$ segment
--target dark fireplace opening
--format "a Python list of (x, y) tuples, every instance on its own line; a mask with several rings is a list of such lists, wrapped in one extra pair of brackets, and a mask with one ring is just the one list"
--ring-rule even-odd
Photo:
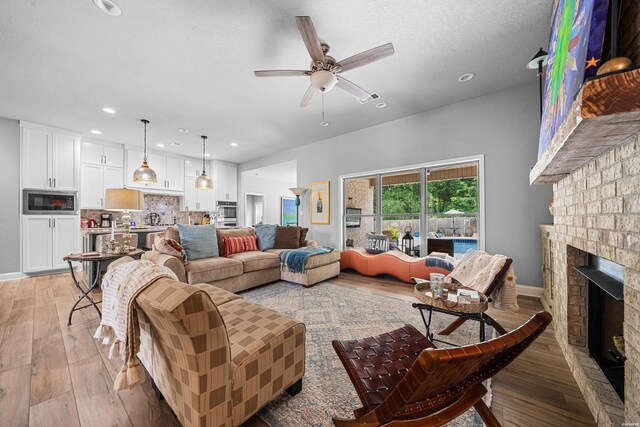
[(626, 358), (624, 354), (623, 339), (624, 304), (623, 295), (623, 267), (609, 261), (589, 254), (589, 265), (575, 268), (588, 279), (588, 305), (587, 346), (590, 354), (594, 359), (620, 398), (624, 403), (624, 366)]

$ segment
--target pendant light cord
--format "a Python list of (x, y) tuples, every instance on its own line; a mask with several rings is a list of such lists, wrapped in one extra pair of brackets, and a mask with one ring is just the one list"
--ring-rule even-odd
[(148, 160), (147, 157), (147, 125), (149, 122), (148, 120), (144, 119), (140, 121), (142, 121), (144, 125), (144, 160), (145, 162)]
[(206, 148), (205, 146), (207, 137), (206, 136), (202, 136), (203, 144), (203, 154), (202, 158), (203, 166), (203, 174), (206, 174), (205, 160)]

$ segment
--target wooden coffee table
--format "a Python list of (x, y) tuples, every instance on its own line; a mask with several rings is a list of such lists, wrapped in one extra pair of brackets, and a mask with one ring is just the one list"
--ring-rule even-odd
[[(125, 256), (129, 256), (134, 258), (138, 258), (145, 252), (139, 248), (127, 253), (111, 254), (94, 252), (69, 254), (62, 259), (68, 262), (73, 285), (82, 293), (76, 301), (70, 311), (68, 319), (68, 325), (71, 325), (72, 317), (73, 313), (78, 310), (93, 306), (101, 320), (101, 312), (97, 305), (102, 301), (96, 301), (89, 295), (96, 287), (100, 286), (101, 282), (100, 267), (102, 262), (114, 260)], [(94, 263), (95, 270), (97, 273), (91, 285), (84, 290), (76, 278), (72, 263), (73, 262), (90, 262)], [(79, 307), (77, 306), (83, 299), (87, 299), (89, 304)]]

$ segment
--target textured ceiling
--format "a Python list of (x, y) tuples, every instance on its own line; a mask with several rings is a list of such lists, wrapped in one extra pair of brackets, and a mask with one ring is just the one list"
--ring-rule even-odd
[[(102, 130), (101, 139), (141, 146), (142, 130), (139, 118), (149, 118), (149, 144), (179, 142), (182, 147), (162, 149), (198, 157), (201, 148), (199, 134), (209, 134), (208, 149), (212, 157), (235, 162), (247, 161), (272, 152), (332, 137), (451, 103), (534, 81), (537, 75), (524, 67), (539, 47), (547, 44), (552, 0), (475, 0), (425, 1), (334, 0), (236, 1), (115, 0), (122, 10), (121, 17), (107, 16), (87, 0), (25, 0), (4, 2), (0, 22), (0, 116), (36, 122), (88, 133), (92, 128)], [(339, 60), (372, 47), (392, 41), (397, 54), (343, 75), (368, 90), (379, 92), (389, 107), (377, 110), (374, 102), (362, 105), (338, 88), (325, 95), (326, 117), (333, 125), (320, 128), (320, 96), (306, 110), (297, 107), (309, 83), (306, 77), (256, 79), (252, 72), (259, 69), (308, 69), (310, 61), (293, 19), (297, 15), (310, 15), (321, 38), (332, 46), (330, 54)], [(456, 79), (466, 72), (476, 72), (476, 79), (463, 84)], [(117, 109), (117, 115), (107, 115), (100, 110), (104, 105)], [(189, 136), (176, 132), (179, 127), (191, 130)], [(229, 142), (235, 141), (240, 145), (233, 149)]]

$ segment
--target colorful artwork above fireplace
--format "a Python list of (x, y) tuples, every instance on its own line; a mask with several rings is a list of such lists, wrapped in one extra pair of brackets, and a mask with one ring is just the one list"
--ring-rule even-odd
[(558, 0), (555, 11), (550, 42), (548, 62), (546, 70), (543, 103), (543, 112), (539, 142), (538, 159), (542, 155), (565, 118), (573, 100), (585, 78), (592, 75), (599, 65), (606, 22), (608, 0)]

